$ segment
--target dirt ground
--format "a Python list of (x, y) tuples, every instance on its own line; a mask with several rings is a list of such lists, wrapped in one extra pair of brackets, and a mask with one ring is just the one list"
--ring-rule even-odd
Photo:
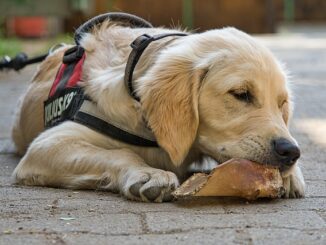
[(77, 191), (47, 188), (13, 186), (9, 177), (19, 160), (10, 141), (10, 129), (13, 115), (19, 95), (26, 89), (27, 81), (36, 67), (29, 67), (19, 73), (9, 72), (0, 74), (0, 244), (205, 244), (326, 244), (326, 170), (325, 166), (326, 148), (326, 31), (310, 32), (297, 30), (295, 34), (289, 33), (259, 37), (287, 66), (292, 75), (292, 84), (296, 106), (291, 126), (292, 132), (301, 146), (302, 156), (300, 161), (307, 184), (306, 198), (300, 199), (261, 201), (250, 203), (240, 200), (220, 199), (216, 198), (160, 204), (140, 203), (129, 201), (116, 194), (92, 191)]

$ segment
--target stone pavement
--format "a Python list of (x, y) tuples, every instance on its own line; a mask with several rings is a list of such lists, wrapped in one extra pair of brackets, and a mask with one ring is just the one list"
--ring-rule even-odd
[(292, 127), (292, 131), (302, 148), (301, 164), (307, 185), (307, 194), (306, 199), (262, 201), (250, 203), (240, 200), (210, 198), (203, 200), (198, 200), (159, 204), (139, 203), (126, 200), (118, 195), (104, 192), (88, 191), (77, 191), (48, 188), (12, 186), (10, 182), (10, 175), (20, 159), (13, 154), (13, 149), (10, 139), (10, 126), (17, 97), (27, 86), (26, 81), (36, 68), (31, 66), (20, 73), (0, 73), (0, 244), (149, 244), (326, 244), (326, 170), (325, 166), (326, 150), (326, 37), (321, 34), (302, 33), (260, 37), (275, 53), (278, 57), (284, 61), (291, 72), (296, 106)]

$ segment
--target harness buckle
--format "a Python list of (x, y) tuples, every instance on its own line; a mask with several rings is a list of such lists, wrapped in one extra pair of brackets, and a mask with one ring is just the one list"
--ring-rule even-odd
[(140, 51), (144, 50), (148, 45), (148, 44), (154, 40), (154, 37), (151, 36), (147, 34), (144, 34), (140, 36), (133, 41), (130, 46), (135, 50)]
[(65, 64), (69, 64), (78, 61), (83, 57), (84, 51), (83, 47), (77, 45), (65, 51), (63, 58), (63, 63)]

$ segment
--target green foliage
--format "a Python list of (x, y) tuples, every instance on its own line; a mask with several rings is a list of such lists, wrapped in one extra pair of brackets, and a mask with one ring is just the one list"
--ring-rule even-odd
[(66, 34), (61, 34), (55, 37), (48, 39), (47, 40), (43, 48), (40, 49), (39, 52), (36, 52), (39, 54), (47, 52), (49, 49), (56, 45), (61, 43), (70, 44), (74, 44), (74, 40), (72, 35), (69, 33), (64, 33)]
[(6, 38), (0, 37), (0, 58), (6, 55), (10, 56), (14, 56), (18, 53), (21, 52), (21, 41), (15, 38)]
[(71, 34), (62, 34), (52, 38), (40, 39), (26, 39), (10, 38), (6, 38), (0, 35), (0, 59), (6, 55), (13, 57), (20, 52), (26, 52), (30, 56), (32, 56), (46, 53), (49, 49), (57, 44), (63, 43), (70, 44), (74, 44), (73, 38)]

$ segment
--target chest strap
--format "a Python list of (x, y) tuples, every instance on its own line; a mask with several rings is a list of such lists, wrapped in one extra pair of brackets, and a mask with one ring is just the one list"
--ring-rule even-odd
[(89, 100), (85, 99), (83, 103), (78, 111), (75, 115), (73, 121), (74, 121), (90, 128), (98, 132), (106, 135), (122, 142), (137, 146), (148, 147), (158, 147), (158, 145), (154, 138), (155, 137), (150, 137), (143, 135), (136, 135), (129, 130), (117, 125), (113, 122), (107, 120), (109, 119), (103, 117), (103, 115), (98, 109), (95, 103)]
[(167, 33), (163, 34), (160, 34), (152, 36), (148, 35), (149, 34), (144, 34), (135, 39), (131, 44), (132, 50), (130, 54), (129, 55), (128, 60), (126, 66), (124, 80), (125, 85), (127, 88), (129, 93), (135, 100), (140, 101), (140, 100), (139, 96), (137, 96), (132, 83), (133, 81), (133, 73), (136, 66), (141, 56), (146, 48), (151, 42), (156, 41), (162, 39), (166, 37), (175, 36), (186, 36), (189, 34), (183, 33)]

